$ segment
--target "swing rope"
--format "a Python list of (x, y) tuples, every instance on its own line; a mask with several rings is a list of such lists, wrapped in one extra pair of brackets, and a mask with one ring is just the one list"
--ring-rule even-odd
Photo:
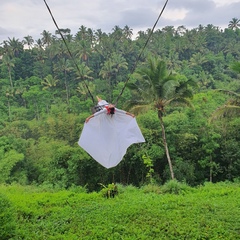
[[(166, 1), (160, 13), (159, 14), (157, 19), (151, 30), (149, 35), (139, 55), (138, 56), (136, 61), (129, 75), (129, 76), (125, 82), (123, 87), (121, 91), (116, 100), (115, 105), (116, 106), (126, 87), (130, 79), (130, 75), (134, 72), (141, 57), (152, 35), (157, 24), (165, 9), (167, 5), (168, 1), (169, 0), (166, 0)], [(54, 23), (57, 28), (62, 39), (67, 49), (69, 54), (73, 61), (79, 73), (80, 73), (80, 70), (67, 44), (65, 39), (62, 34), (54, 17), (50, 9), (50, 8), (46, 2), (46, 0), (43, 0), (51, 16)], [(93, 102), (94, 104), (95, 102), (93, 96), (91, 93), (89, 88), (85, 81), (83, 80), (85, 87), (86, 87), (89, 94), (90, 95)]]
[(169, 0), (166, 0), (166, 1), (160, 13), (159, 14), (157, 19), (151, 30), (149, 35), (139, 55), (138, 56), (136, 61), (129, 75), (129, 76), (125, 82), (125, 83), (121, 91), (116, 100), (115, 105), (116, 106), (126, 87), (128, 82), (129, 82), (131, 74), (133, 74), (142, 55), (152, 35), (157, 24), (165, 9), (167, 5), (168, 1)]
[[(59, 28), (57, 23), (52, 13), (50, 8), (47, 3), (46, 0), (44, 0), (44, 2), (50, 14), (55, 25), (58, 30), (61, 37), (65, 45), (70, 56), (73, 61), (74, 65), (76, 66), (77, 70), (79, 73), (80, 74), (81, 74), (80, 71), (79, 67), (76, 62), (75, 59), (72, 54), (70, 50), (62, 33), (61, 32), (60, 28)], [(86, 82), (83, 78), (83, 82), (88, 92), (91, 97), (93, 103), (95, 103), (93, 95), (92, 95), (88, 86), (86, 83)]]

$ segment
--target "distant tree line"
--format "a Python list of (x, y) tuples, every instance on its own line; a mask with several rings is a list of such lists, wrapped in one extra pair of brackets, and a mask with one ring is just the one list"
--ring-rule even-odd
[[(114, 182), (139, 186), (150, 181), (162, 183), (171, 177), (195, 185), (208, 181), (232, 180), (240, 176), (240, 123), (239, 118), (240, 64), (240, 28), (239, 19), (233, 18), (225, 30), (210, 24), (192, 29), (188, 29), (183, 26), (175, 27), (167, 26), (154, 32), (139, 61), (134, 73), (130, 74), (151, 30), (139, 31), (134, 40), (132, 28), (115, 26), (110, 33), (101, 32), (101, 29), (93, 30), (84, 26), (73, 36), (70, 29), (60, 29), (70, 50), (71, 56), (57, 30), (54, 35), (45, 30), (41, 33), (42, 38), (34, 40), (30, 35), (21, 40), (14, 38), (3, 41), (0, 46), (0, 182), (5, 183), (17, 182), (23, 184), (48, 184), (64, 188), (74, 185), (87, 186), (89, 190), (96, 190), (100, 183), (106, 184)], [(118, 107), (134, 112), (146, 141), (144, 144), (135, 144), (129, 148), (123, 160), (117, 167), (107, 170), (102, 167), (77, 145), (78, 140), (86, 117), (91, 114), (91, 108), (97, 103), (92, 101), (92, 97), (98, 95), (114, 104), (128, 78), (129, 81), (118, 102)]]

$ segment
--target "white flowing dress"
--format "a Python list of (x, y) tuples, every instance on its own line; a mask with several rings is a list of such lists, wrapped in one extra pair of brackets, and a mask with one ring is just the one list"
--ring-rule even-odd
[(145, 140), (134, 117), (127, 115), (125, 111), (115, 108), (115, 113), (112, 115), (107, 113), (107, 109), (105, 108), (95, 113), (93, 118), (90, 119), (87, 123), (85, 122), (78, 144), (99, 163), (106, 168), (110, 168), (114, 167), (119, 164), (123, 157), (126, 153), (128, 147), (134, 143), (138, 143), (145, 142)]

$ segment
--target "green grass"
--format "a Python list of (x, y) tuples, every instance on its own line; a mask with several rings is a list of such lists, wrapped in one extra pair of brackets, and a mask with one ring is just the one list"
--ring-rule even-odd
[(29, 187), (24, 187), (16, 185), (10, 186), (0, 185), (0, 192), (7, 197), (9, 201), (15, 209), (15, 232), (11, 239), (42, 239), (76, 240), (83, 239), (112, 239), (116, 240), (121, 239), (127, 240), (142, 239), (177, 239), (220, 239), (233, 240), (240, 239), (240, 183), (227, 183), (209, 184), (196, 188), (190, 188), (183, 184), (170, 182), (163, 186), (146, 186), (141, 189), (138, 189), (132, 186), (127, 187), (119, 186), (119, 196), (109, 199), (103, 198), (101, 193), (88, 193), (73, 191), (41, 191), (37, 188)]

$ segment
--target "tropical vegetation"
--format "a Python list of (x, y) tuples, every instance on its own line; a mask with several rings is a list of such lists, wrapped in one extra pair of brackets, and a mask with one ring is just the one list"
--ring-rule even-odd
[[(132, 28), (115, 26), (109, 34), (98, 29), (94, 30), (81, 25), (76, 34), (72, 34), (70, 29), (60, 29), (70, 53), (67, 48), (58, 31), (53, 34), (45, 30), (41, 33), (42, 38), (35, 40), (29, 35), (20, 40), (15, 38), (3, 40), (0, 47), (0, 183), (7, 184), (17, 183), (24, 185), (47, 185), (57, 189), (68, 189), (74, 186), (81, 186), (91, 191), (101, 190), (99, 183), (106, 184), (114, 182), (126, 185), (130, 184), (139, 187), (150, 182), (159, 184), (163, 184), (170, 179), (181, 180), (194, 187), (207, 181), (215, 182), (238, 179), (240, 172), (240, 144), (239, 97), (240, 32), (238, 22), (232, 19), (225, 30), (211, 24), (187, 30), (184, 26), (175, 27), (167, 26), (154, 32), (140, 59), (138, 58), (151, 30), (141, 31), (133, 38)], [(131, 145), (122, 162), (115, 168), (105, 169), (80, 148), (77, 143), (86, 117), (90, 115), (95, 103), (96, 94), (113, 103), (120, 97), (116, 107), (134, 112), (139, 125), (147, 143)], [(125, 90), (121, 92), (128, 78), (129, 81)], [(138, 59), (138, 63), (136, 69), (135, 64)]]
[(66, 240), (91, 239), (107, 239), (112, 240), (129, 239), (133, 240), (138, 239), (222, 239), (234, 240), (239, 239), (240, 223), (240, 212), (239, 203), (240, 193), (239, 182), (232, 183), (228, 182), (213, 184), (211, 182), (193, 189), (185, 184), (174, 181), (170, 181), (160, 187), (155, 185), (147, 185), (139, 189), (130, 185), (126, 186), (118, 185), (118, 195), (114, 198), (104, 198), (101, 192), (86, 193), (84, 188), (74, 187), (67, 190), (52, 191), (46, 185), (41, 187), (13, 185), (9, 186), (0, 185), (0, 205), (1, 215), (0, 236), (1, 240), (14, 239), (38, 240), (47, 239), (62, 239)]

